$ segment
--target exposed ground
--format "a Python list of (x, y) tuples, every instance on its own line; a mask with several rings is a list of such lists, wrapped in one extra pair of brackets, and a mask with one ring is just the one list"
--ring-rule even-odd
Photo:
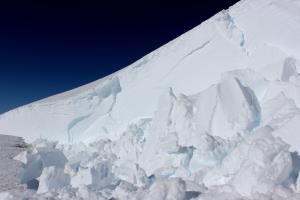
[(3, 135), (0, 135), (0, 192), (9, 191), (23, 188), (18, 177), (22, 163), (13, 159), (13, 158), (21, 152), (25, 150), (26, 146), (26, 145), (23, 139), (19, 137)]

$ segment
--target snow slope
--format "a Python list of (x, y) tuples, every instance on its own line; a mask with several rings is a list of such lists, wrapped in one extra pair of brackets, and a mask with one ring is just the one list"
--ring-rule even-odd
[(250, 68), (254, 70), (266, 69), (261, 73), (276, 79), (276, 75), (271, 76), (270, 71), (281, 70), (282, 64), (288, 56), (293, 60), (300, 58), (300, 51), (299, 0), (251, 0), (239, 2), (228, 10), (222, 11), (195, 28), (153, 52), (124, 69), (109, 76), (74, 90), (16, 109), (2, 115), (0, 119), (0, 131), (9, 134), (23, 136), (27, 141), (31, 141), (38, 137), (54, 139), (64, 142), (91, 141), (95, 138), (107, 138), (116, 139), (130, 123), (143, 117), (152, 117), (158, 98), (166, 88), (172, 87), (176, 94), (183, 93), (187, 95), (193, 94), (205, 89), (219, 80), (221, 74), (226, 71), (239, 68)]
[[(39, 138), (48, 139), (35, 141), (32, 148), (17, 158), (25, 164), (21, 178), (24, 183), (38, 179), (39, 185), (37, 192), (38, 198), (46, 194), (65, 199), (111, 199), (193, 199), (300, 199), (300, 155), (300, 29), (300, 0), (243, 0), (226, 10), (222, 11), (200, 25), (127, 67), (109, 76), (79, 88), (15, 109), (0, 116), (0, 132), (24, 137), (27, 141), (31, 142)], [(48, 141), (58, 140), (60, 144)]]

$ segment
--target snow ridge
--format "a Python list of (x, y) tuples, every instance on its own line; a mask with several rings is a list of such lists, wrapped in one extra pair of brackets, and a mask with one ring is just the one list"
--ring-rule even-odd
[(68, 92), (16, 109), (0, 116), (0, 131), (24, 137), (32, 145), (16, 158), (24, 163), (20, 179), (32, 192), (8, 194), (15, 198), (20, 199), (24, 198), (85, 199), (152, 199), (187, 200), (228, 199), (233, 200), (300, 199), (299, 157), (300, 147), (299, 127), (300, 117), (300, 47), (299, 6), (298, 0), (244, 0), (226, 10), (222, 11), (197, 27), (127, 67), (109, 76)]

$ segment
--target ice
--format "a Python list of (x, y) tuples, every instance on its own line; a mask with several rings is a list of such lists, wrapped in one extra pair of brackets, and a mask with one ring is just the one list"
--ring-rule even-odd
[[(221, 12), (205, 22), (122, 70), (102, 79), (76, 89), (24, 106), (1, 116), (0, 125), (1, 132), (24, 137), (27, 141), (31, 142), (37, 138), (41, 137), (64, 142), (90, 142), (96, 139), (118, 139), (131, 122), (140, 118), (153, 117), (159, 96), (170, 86), (176, 94), (183, 93), (187, 95), (191, 95), (203, 90), (218, 82), (220, 75), (227, 71), (244, 69), (248, 68), (259, 71), (268, 65), (267, 70), (261, 73), (272, 81), (273, 72), (277, 71), (274, 76), (277, 80), (297, 79), (296, 72), (299, 72), (299, 41), (300, 29), (297, 25), (299, 20), (299, 5), (297, 1), (289, 0), (283, 2), (279, 0), (268, 0), (264, 1), (257, 0), (253, 2), (247, 1), (239, 3), (225, 11)], [(264, 92), (264, 84), (256, 81), (257, 87), (251, 88), (259, 100)], [(241, 81), (242, 85), (248, 87), (244, 82), (237, 77)], [(300, 105), (299, 99), (295, 104)]]
[(226, 10), (222, 11), (200, 25), (127, 67), (109, 76), (70, 91), (15, 109), (0, 116), (0, 132), (23, 137), (30, 143), (24, 152), (14, 158), (24, 163), (19, 179), (28, 187), (22, 192), (0, 193), (2, 198), (29, 199), (124, 199), (140, 200), (144, 199), (205, 200), (209, 199), (266, 200), (300, 199), (299, 157), (300, 147), (299, 127), (300, 121), (300, 51), (299, 2), (294, 0), (244, 0)]
[(227, 39), (231, 41), (240, 47), (244, 52), (248, 54), (249, 53), (247, 49), (246, 48), (246, 37), (242, 30), (238, 27), (234, 19), (230, 14), (229, 12), (224, 10), (217, 16), (216, 23), (217, 27), (220, 29), (220, 33)]
[[(267, 81), (263, 76), (259, 76), (256, 71), (241, 70), (225, 73), (217, 84), (212, 86), (205, 90), (192, 95), (176, 94), (172, 88), (166, 89), (160, 96), (154, 116), (150, 118), (141, 118), (132, 122), (117, 140), (104, 139), (96, 140), (89, 144), (82, 143), (74, 144), (61, 144), (41, 139), (33, 143), (30, 149), (15, 158), (25, 163), (21, 180), (29, 185), (34, 179), (39, 181), (36, 195), (44, 196), (54, 191), (63, 196), (67, 195), (80, 198), (107, 199), (111, 198), (130, 199), (197, 199), (218, 198), (222, 191), (230, 199), (245, 199), (271, 197), (274, 191), (278, 191), (276, 198), (281, 199), (288, 197), (292, 199), (297, 198), (299, 166), (297, 154), (290, 151), (299, 151), (297, 139), (293, 138), (298, 125), (300, 112), (294, 100), (288, 97), (280, 90), (276, 90), (270, 95), (267, 91), (277, 83), (273, 81)], [(262, 98), (257, 98), (255, 94), (259, 94)]]
[(296, 192), (300, 193), (300, 177), (298, 174), (298, 178), (296, 184)]
[(284, 141), (291, 145), (291, 151), (295, 151), (300, 152), (300, 141), (299, 137), (297, 137), (298, 132), (299, 134), (300, 123), (299, 125), (300, 119), (300, 114), (298, 114), (290, 120), (284, 125), (279, 129), (274, 132), (274, 135), (277, 136), (281, 137)]
[(265, 74), (258, 73), (257, 71), (253, 71), (255, 70), (248, 68), (250, 69), (242, 69), (234, 70), (227, 72), (223, 73), (222, 76), (223, 79), (235, 78), (240, 81), (241, 85), (249, 89), (249, 87), (253, 93), (254, 91), (255, 97), (256, 95), (257, 100), (261, 100), (263, 98), (266, 91), (268, 87), (269, 81), (266, 79)]
[[(20, 176), (21, 176), (21, 182), (29, 184), (29, 185), (39, 177), (42, 175), (46, 176), (43, 178), (47, 180), (48, 173), (53, 174), (54, 172), (54, 175), (52, 176), (56, 176), (56, 172), (60, 169), (64, 169), (67, 160), (63, 153), (57, 149), (51, 147), (52, 142), (49, 142), (49, 146), (45, 147), (38, 147), (31, 149), (26, 152), (21, 154), (22, 159), (18, 159), (24, 163), (24, 166)], [(44, 168), (45, 169), (49, 167), (56, 167), (53, 173), (52, 168), (50, 168), (48, 171), (44, 172)], [(16, 158), (20, 158), (20, 156)]]
[(286, 82), (292, 81), (289, 79), (291, 79), (298, 76), (298, 72), (300, 69), (300, 65), (298, 59), (297, 59), (294, 57), (285, 57), (260, 69), (260, 72), (269, 80), (280, 80)]
[(245, 129), (251, 130), (260, 123), (260, 108), (258, 102), (254, 93), (251, 89), (243, 86), (238, 79), (225, 80), (221, 82), (218, 87), (219, 96), (221, 103), (222, 107), (228, 122), (229, 122), (231, 127), (235, 129), (237, 128), (243, 130), (247, 130)]
[(147, 200), (157, 199), (174, 200), (182, 200), (186, 199), (185, 196), (185, 192), (186, 188), (185, 183), (183, 180), (179, 179), (171, 179), (167, 181), (157, 182), (156, 182), (150, 187), (149, 192), (145, 197), (144, 199)]
[(284, 62), (283, 69), (281, 77), (282, 82), (283, 81), (289, 81), (290, 77), (293, 76), (297, 76), (298, 72), (297, 71), (297, 63), (296, 63), (297, 61), (293, 58), (286, 58)]
[(298, 97), (282, 89), (274, 86), (282, 85), (287, 88), (299, 88), (295, 83), (287, 83), (283, 80), (268, 80), (255, 71), (246, 69), (231, 71), (223, 74), (218, 83), (204, 90), (192, 95), (176, 94), (172, 88), (166, 89), (159, 98), (155, 113), (152, 118), (146, 117), (133, 120), (117, 140), (103, 139), (95, 140), (91, 143), (62, 144), (42, 139), (38, 139), (24, 152), (14, 158), (24, 163), (21, 179), (28, 187), (37, 191), (33, 196), (42, 197), (55, 194), (64, 198), (103, 199), (115, 198), (124, 199), (211, 199), (216, 199), (224, 197), (231, 199), (262, 199), (266, 198), (285, 199), (297, 199), (299, 188), (299, 142), (295, 136), (298, 129), (300, 112), (297, 103)]
[(295, 104), (293, 100), (286, 97), (284, 93), (279, 93), (276, 97), (269, 100), (262, 104), (262, 108), (263, 112), (262, 111), (263, 124), (267, 124), (276, 130), (279, 128), (288, 121), (294, 117), (299, 114), (299, 109)]
[(54, 167), (55, 166), (51, 166), (49, 167), (45, 167), (43, 170), (41, 175), (39, 179), (39, 186), (37, 192), (39, 194), (47, 192), (51, 190), (59, 189), (62, 187), (69, 185), (70, 181), (70, 179), (69, 175), (65, 174), (62, 168)]
[[(253, 193), (257, 192), (265, 194), (273, 191), (274, 183), (278, 184), (282, 183), (288, 179), (291, 172), (292, 166), (291, 158), (289, 153), (287, 150), (288, 146), (279, 142), (281, 141), (271, 141), (275, 139), (270, 135), (262, 133), (264, 135), (259, 138), (255, 140), (250, 144), (251, 146), (248, 150), (247, 160), (246, 158), (240, 167), (244, 169), (239, 171), (233, 179), (232, 184), (238, 192), (244, 196), (251, 197)], [(255, 133), (258, 135), (261, 133)]]

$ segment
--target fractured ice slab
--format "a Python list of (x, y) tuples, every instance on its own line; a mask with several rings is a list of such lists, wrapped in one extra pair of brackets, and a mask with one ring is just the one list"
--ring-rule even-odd
[[(16, 159), (24, 163), (23, 169), (20, 174), (20, 178), (22, 183), (26, 183), (29, 184), (33, 181), (38, 178), (39, 178), (43, 173), (46, 180), (48, 176), (52, 176), (48, 173), (53, 174), (54, 177), (58, 173), (60, 173), (59, 169), (63, 171), (64, 168), (67, 161), (67, 160), (64, 154), (59, 150), (54, 148), (53, 143), (49, 142), (48, 144), (45, 144), (43, 140), (40, 144), (39, 142), (38, 145), (42, 145), (44, 147), (38, 147), (29, 149), (29, 150), (24, 152), (19, 156), (18, 156), (14, 159)], [(55, 169), (48, 169), (51, 171), (45, 171), (44, 173), (44, 169), (49, 167), (55, 167)], [(52, 186), (44, 186), (43, 192), (47, 188)]]
[[(32, 198), (55, 197), (62, 199), (131, 199), (136, 200), (147, 199), (214, 199), (247, 200), (252, 199), (299, 200), (299, 136), (300, 112), (299, 37), (300, 3), (294, 0), (244, 0), (227, 10), (221, 12), (199, 26), (160, 48), (134, 64), (109, 76), (82, 87), (17, 109), (0, 116), (0, 131), (23, 136), (31, 142), (40, 137), (52, 140), (59, 140), (60, 144), (53, 142), (39, 141), (17, 158), (24, 162), (24, 172), (22, 178), (24, 182), (40, 179), (40, 194), (34, 193)], [(58, 181), (62, 188), (55, 188), (53, 184)], [(70, 184), (66, 181), (65, 176), (70, 178)]]
[(293, 58), (286, 58), (284, 62), (282, 71), (281, 80), (284, 81), (289, 81), (289, 80), (291, 76), (296, 76), (298, 74), (297, 69), (297, 65), (300, 65), (298, 62), (297, 64), (297, 60)]
[[(40, 179), (40, 185), (37, 192), (42, 195), (52, 191), (63, 194), (76, 192), (77, 197), (92, 198), (150, 199), (154, 198), (161, 199), (214, 198), (218, 199), (221, 191), (229, 198), (238, 199), (266, 196), (273, 196), (273, 191), (277, 191), (285, 197), (297, 198), (297, 194), (293, 192), (298, 190), (297, 180), (299, 171), (291, 150), (298, 151), (298, 142), (293, 137), (298, 129), (300, 111), (295, 102), (295, 98), (287, 97), (281, 89), (270, 91), (278, 82), (268, 81), (250, 70), (229, 72), (223, 75), (221, 81), (205, 90), (193, 95), (176, 94), (170, 87), (161, 95), (153, 118), (141, 118), (132, 122), (117, 140), (104, 139), (95, 141), (88, 145), (83, 143), (59, 145), (54, 142), (48, 142), (44, 140), (37, 141), (29, 151), (19, 156), (19, 161), (23, 159), (27, 180)], [(299, 87), (295, 84), (283, 82), (285, 87)], [(62, 190), (54, 185), (58, 181), (61, 186)], [(259, 100), (255, 94), (260, 94)]]
[(260, 107), (255, 95), (250, 88), (242, 86), (237, 78), (228, 77), (215, 86), (211, 87), (205, 91), (195, 95), (190, 96), (180, 95), (176, 96), (170, 88), (161, 98), (158, 105), (158, 109), (152, 121), (151, 127), (145, 141), (144, 149), (141, 154), (139, 163), (142, 168), (145, 169), (148, 176), (154, 174), (159, 177), (179, 176), (188, 176), (201, 167), (205, 167), (213, 166), (218, 163), (224, 158), (231, 149), (233, 144), (225, 140), (238, 136), (238, 132), (248, 132), (260, 124)]
[(65, 174), (63, 168), (60, 168), (52, 166), (50, 167), (45, 167), (43, 170), (41, 175), (39, 179), (39, 186), (37, 192), (38, 193), (44, 193), (52, 190), (56, 190), (66, 186), (69, 185), (70, 181), (70, 179), (69, 175)]
[(260, 108), (258, 102), (254, 93), (251, 89), (243, 86), (238, 79), (231, 79), (227, 80), (223, 80), (218, 86), (218, 89), (220, 101), (223, 110), (227, 120), (232, 128), (236, 129), (236, 127), (243, 130), (247, 129), (251, 130), (252, 129), (259, 124), (260, 112)]

